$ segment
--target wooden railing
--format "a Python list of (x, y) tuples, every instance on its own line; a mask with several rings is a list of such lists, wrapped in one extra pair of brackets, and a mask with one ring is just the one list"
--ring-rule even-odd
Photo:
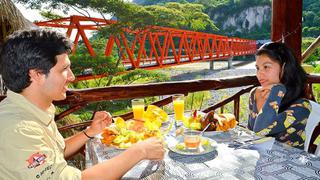
[[(101, 88), (76, 90), (69, 91), (66, 99), (62, 101), (54, 102), (55, 106), (63, 106), (68, 105), (69, 109), (55, 116), (57, 121), (70, 114), (84, 107), (88, 104), (96, 102), (112, 100), (116, 100), (138, 98), (145, 97), (169, 95), (168, 97), (156, 102), (152, 103), (160, 107), (164, 106), (172, 102), (171, 94), (182, 93), (186, 95), (189, 93), (194, 92), (208, 90), (215, 90), (239, 87), (244, 87), (243, 89), (233, 95), (202, 110), (203, 112), (207, 112), (221, 108), (223, 112), (223, 107), (230, 102), (234, 102), (234, 114), (239, 122), (240, 98), (242, 95), (247, 93), (254, 87), (258, 85), (258, 79), (254, 76), (243, 76), (241, 77), (237, 77), (220, 79), (206, 80), (196, 80), (188, 81), (170, 82), (147, 84), (139, 85), (117, 86)], [(320, 84), (320, 76), (312, 75), (308, 75), (306, 90), (306, 96), (308, 99), (315, 100), (312, 91), (312, 84)], [(76, 128), (81, 129), (91, 124), (91, 120), (85, 122), (66, 125), (59, 128), (60, 132)], [(133, 117), (132, 112), (124, 114), (120, 116), (127, 120)], [(314, 152), (316, 146), (311, 144), (309, 148), (309, 152)], [(320, 134), (320, 126), (316, 128), (314, 134)], [(0, 96), (0, 101), (6, 97), (4, 96)], [(315, 138), (313, 136), (312, 142)]]
[[(234, 102), (234, 113), (238, 121), (239, 120), (240, 98), (243, 94), (247, 93), (254, 87), (258, 85), (258, 82), (255, 76), (241, 76), (241, 77), (207, 80), (197, 80), (173, 82), (156, 83), (139, 85), (117, 86), (103, 88), (93, 89), (76, 90), (68, 92), (67, 98), (63, 101), (55, 102), (56, 106), (66, 105), (70, 105), (69, 109), (57, 115), (55, 120), (58, 120), (79, 109), (82, 108), (88, 104), (101, 101), (116, 100), (138, 98), (145, 97), (169, 95), (180, 93), (187, 95), (188, 93), (207, 90), (215, 90), (239, 87), (244, 87), (243, 89), (233, 95), (202, 110), (204, 112), (208, 112), (220, 108), (231, 102)], [(312, 84), (316, 83), (320, 83), (320, 76), (308, 75), (307, 86), (306, 90), (308, 99), (314, 99), (312, 91)], [(59, 128), (60, 131), (64, 131), (70, 129), (78, 127), (84, 127), (90, 124), (92, 121), (88, 121), (82, 123), (64, 126)], [(168, 97), (152, 104), (162, 107), (172, 102), (171, 97)], [(132, 118), (132, 112), (120, 116), (126, 119)]]
[[(82, 108), (91, 103), (105, 101), (138, 98), (145, 97), (169, 95), (178, 93), (182, 93), (186, 95), (193, 92), (208, 90), (215, 90), (249, 86), (224, 100), (202, 110), (202, 111), (207, 112), (222, 107), (228, 103), (234, 101), (234, 112), (237, 119), (239, 118), (240, 97), (251, 90), (255, 86), (259, 84), (255, 76), (242, 76), (240, 77), (236, 77), (219, 79), (205, 80), (197, 80), (173, 82), (156, 83), (148, 84), (135, 85), (117, 86), (98, 88), (76, 90), (72, 90), (67, 93), (67, 97), (66, 100), (54, 102), (55, 106), (63, 106), (68, 105), (70, 108), (61, 113), (56, 115), (56, 119), (57, 121), (70, 114)], [(308, 75), (306, 93), (307, 91), (307, 98), (314, 100), (312, 89), (312, 84), (316, 83), (320, 83), (320, 76)], [(154, 104), (161, 107), (171, 103), (171, 98), (169, 97), (153, 103)], [(129, 119), (133, 117), (131, 112), (120, 116), (125, 119)], [(66, 127), (62, 127), (63, 130), (74, 127), (74, 125), (67, 125)], [(6, 97), (7, 96), (0, 96), (0, 101)], [(84, 123), (86, 126), (88, 123)]]

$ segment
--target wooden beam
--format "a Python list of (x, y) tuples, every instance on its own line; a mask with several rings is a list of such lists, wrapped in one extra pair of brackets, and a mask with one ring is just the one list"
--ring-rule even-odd
[(318, 36), (318, 38), (304, 51), (302, 55), (302, 64), (320, 45), (320, 36)]
[(85, 104), (95, 102), (135, 98), (148, 97), (154, 96), (169, 95), (173, 94), (182, 93), (186, 94), (190, 92), (194, 92), (206, 90), (213, 90), (229, 88), (242, 86), (246, 86), (254, 84), (258, 84), (257, 76), (243, 76), (239, 77), (232, 77), (223, 79), (203, 80), (182, 81), (176, 82), (168, 82), (134, 85), (120, 86), (116, 86), (100, 88), (85, 89), (68, 91), (66, 100), (55, 102), (53, 102), (57, 105), (68, 105), (72, 104), (74, 106), (81, 104)]
[(299, 63), (301, 63), (301, 58), (302, 26), (302, 0), (272, 0), (272, 14), (271, 37), (271, 41), (282, 41), (286, 44), (291, 48)]

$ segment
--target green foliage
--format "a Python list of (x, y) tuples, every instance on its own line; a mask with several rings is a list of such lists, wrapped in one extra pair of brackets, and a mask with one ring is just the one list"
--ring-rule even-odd
[(47, 20), (58, 19), (63, 18), (63, 16), (61, 16), (51, 11), (40, 11), (40, 14), (43, 18), (44, 16)]
[(218, 7), (218, 6), (222, 6), (224, 4), (228, 3), (228, 0), (195, 0), (194, 3), (202, 4), (206, 9)]
[(320, 35), (320, 27), (309, 27), (307, 26), (303, 28), (302, 31), (303, 35), (305, 36), (316, 37)]
[(131, 84), (135, 83), (135, 84), (139, 83), (140, 84), (151, 82), (158, 82), (167, 81), (170, 79), (168, 75), (160, 73), (156, 71), (150, 71), (142, 69), (137, 69), (120, 76), (114, 77), (113, 82), (113, 84), (122, 85)]
[(117, 10), (114, 16), (117, 18), (118, 22), (117, 24), (111, 26), (111, 28), (115, 29), (120, 27), (121, 29), (130, 27), (130, 28), (135, 30), (139, 29), (143, 29), (147, 26), (154, 25), (154, 21), (155, 21), (154, 17), (152, 14), (142, 7), (138, 5), (130, 3), (125, 3), (127, 4), (123, 7), (127, 7), (119, 11)]
[(81, 75), (86, 73), (85, 70), (89, 70), (93, 75), (102, 74), (106, 73), (112, 75), (117, 74), (115, 73), (124, 71), (124, 67), (117, 67), (117, 61), (115, 58), (111, 57), (107, 57), (103, 55), (98, 55), (95, 57), (93, 57), (86, 53), (87, 54), (76, 54), (70, 55), (70, 57), (72, 64), (72, 69), (74, 73), (76, 76)]
[(320, 35), (320, 2), (315, 0), (304, 0), (303, 3), (303, 30), (302, 32), (304, 37), (316, 37)]
[(180, 10), (168, 8), (163, 6), (155, 5), (151, 5), (153, 6), (146, 6), (145, 9), (151, 13), (155, 19), (155, 24), (153, 25), (162, 26), (172, 27), (176, 28), (185, 25), (184, 21), (184, 14)]
[(170, 2), (186, 3), (191, 2), (187, 0), (133, 0), (133, 2), (141, 5), (163, 5)]
[[(68, 116), (67, 116), (62, 119), (58, 121), (57, 122), (57, 126), (60, 127), (71, 124), (80, 123), (78, 122), (83, 122), (79, 116), (77, 115), (72, 114)], [(64, 137), (68, 137), (72, 135), (76, 132), (78, 131), (74, 129), (66, 131), (63, 134)], [(66, 108), (62, 108), (56, 107), (56, 112), (58, 112), (59, 113), (64, 111), (65, 109)]]
[(240, 112), (239, 122), (245, 125), (246, 125), (248, 120), (249, 114), (249, 93), (246, 94), (241, 96), (240, 99), (240, 108), (239, 112)]
[(185, 109), (188, 110), (200, 110), (207, 106), (207, 103), (208, 101), (211, 97), (210, 91), (203, 91), (199, 92), (189, 93), (187, 97), (186, 96)]
[(154, 25), (171, 27), (199, 31), (203, 31), (207, 29), (211, 31), (215, 31), (219, 29), (213, 24), (208, 15), (203, 12), (204, 8), (203, 5), (197, 4), (185, 3), (181, 3), (171, 2), (163, 5), (159, 5), (145, 6), (144, 8), (152, 14), (154, 18)]
[[(318, 102), (320, 102), (320, 84), (314, 84), (313, 87), (313, 91), (315, 98), (317, 101)], [(320, 64), (319, 64), (315, 67), (314, 72), (315, 73), (320, 74)]]

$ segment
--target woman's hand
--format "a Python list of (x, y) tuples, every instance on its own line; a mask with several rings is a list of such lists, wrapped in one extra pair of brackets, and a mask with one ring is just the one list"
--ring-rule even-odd
[(274, 84), (266, 86), (263, 87), (261, 86), (257, 88), (256, 93), (256, 102), (258, 111), (260, 111), (266, 101), (269, 96), (271, 89), (274, 85)]
[(164, 156), (165, 151), (161, 140), (155, 137), (153, 137), (143, 141), (135, 144), (130, 148), (135, 148), (140, 150), (138, 151), (142, 153), (142, 159), (155, 160), (162, 160)]
[(270, 86), (262, 87), (258, 87), (257, 90), (257, 99), (258, 97), (265, 101), (268, 97), (270, 93), (271, 89), (273, 86), (274, 85), (268, 85)]
[(94, 115), (92, 122), (90, 126), (87, 130), (86, 133), (90, 136), (92, 137), (102, 132), (103, 129), (108, 126), (111, 125), (112, 121), (112, 117), (109, 112), (103, 111), (97, 111)]

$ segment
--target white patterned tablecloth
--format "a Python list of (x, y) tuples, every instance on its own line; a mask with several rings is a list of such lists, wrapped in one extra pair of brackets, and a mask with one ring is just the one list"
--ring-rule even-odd
[[(233, 131), (222, 133), (206, 134), (206, 136), (213, 139), (218, 142), (216, 149), (208, 154), (191, 156), (181, 155), (168, 150), (163, 161), (150, 161), (146, 160), (142, 161), (128, 172), (122, 179), (163, 179), (165, 180), (172, 179), (241, 179), (245, 180), (252, 179), (265, 179), (269, 180), (276, 179), (320, 179), (320, 158), (295, 148), (276, 142), (267, 148), (257, 148), (254, 146), (234, 147), (234, 140), (246, 140), (257, 137), (240, 128), (237, 128)], [(86, 145), (86, 166), (89, 167), (95, 164), (100, 163), (109, 159), (122, 152), (122, 150), (108, 147), (102, 144), (99, 139), (92, 139)]]

